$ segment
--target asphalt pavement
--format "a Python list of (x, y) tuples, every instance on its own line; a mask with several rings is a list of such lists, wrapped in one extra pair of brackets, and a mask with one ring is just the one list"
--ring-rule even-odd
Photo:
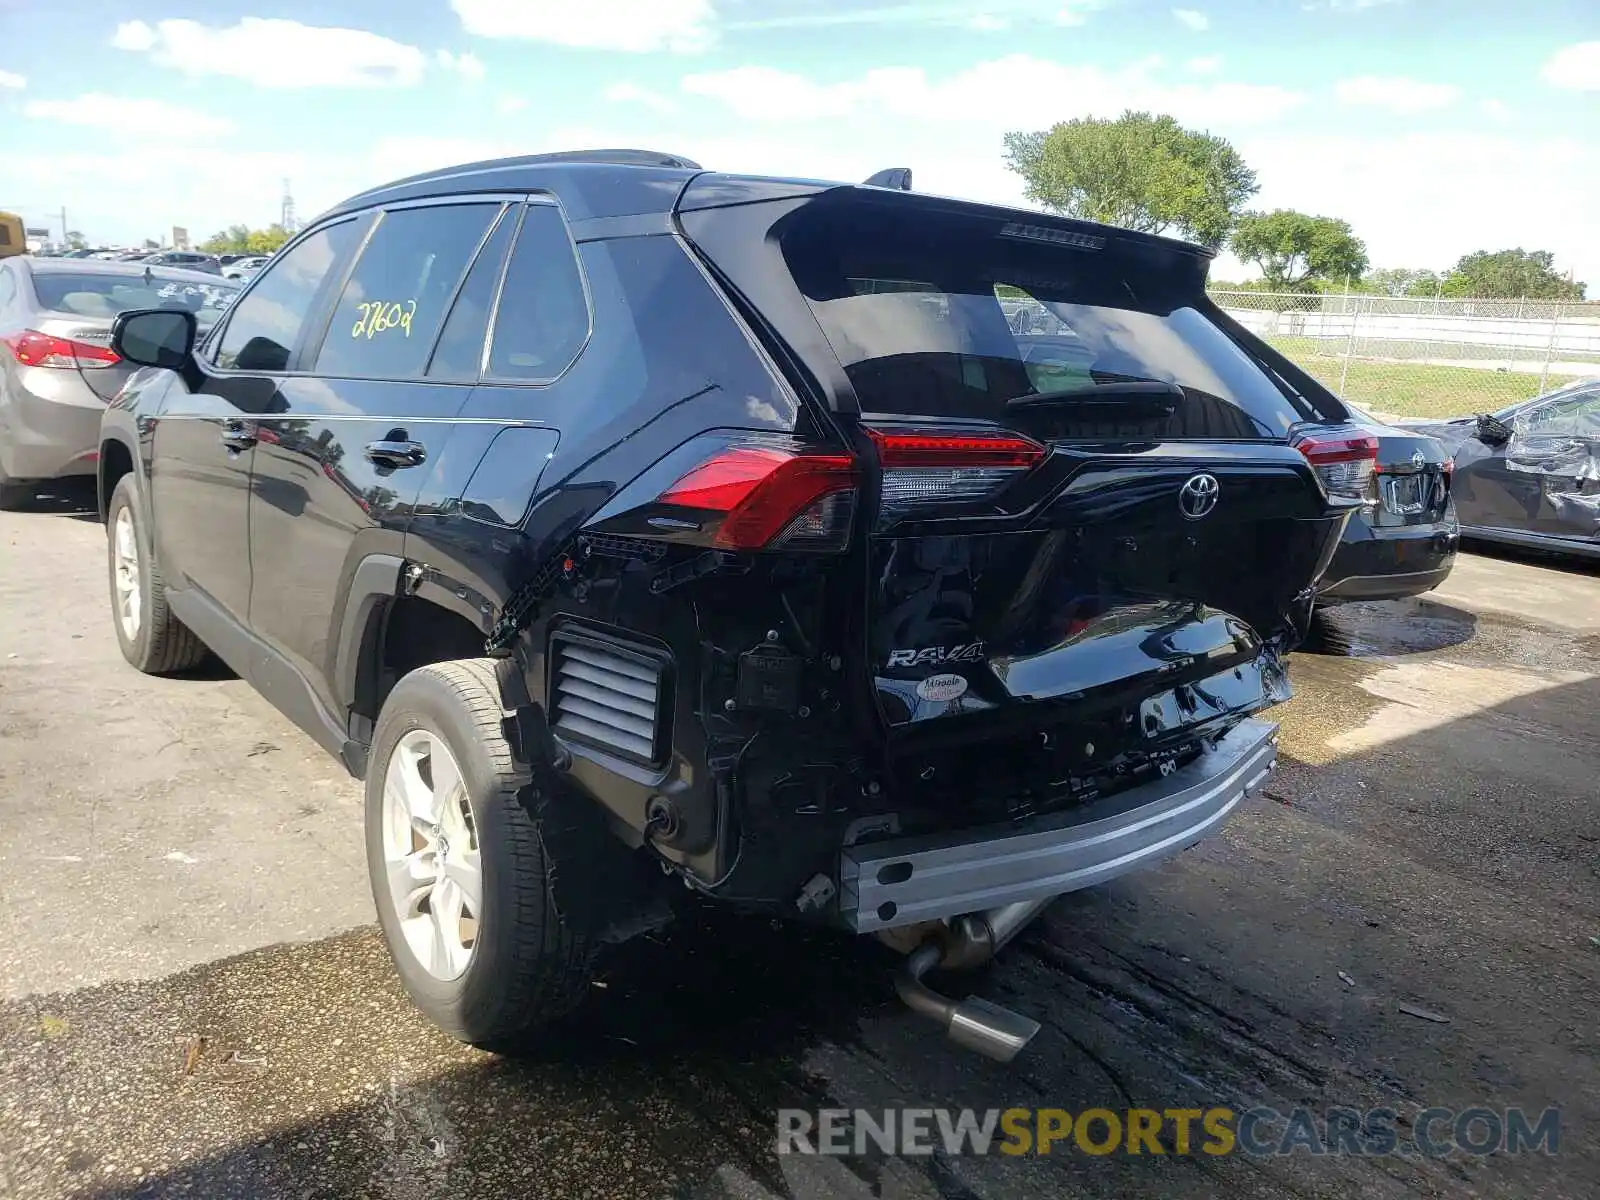
[[(1272, 1197), (1585, 1197), (1600, 1194), (1600, 738), (1600, 573), (1469, 554), (1434, 596), (1338, 613), (1336, 652), (1295, 656), (1279, 773), (1218, 837), (1163, 867), (1064, 898), (969, 987), (1044, 1022), (1043, 1033), (1007, 1068), (955, 1049), (894, 999), (883, 946), (708, 912), (626, 948), (597, 984), (590, 1005), (533, 1057), (506, 1060), (454, 1044), (419, 1019), (400, 991), (375, 930), (362, 862), (358, 785), (240, 681), (218, 668), (175, 680), (146, 679), (121, 662), (109, 621), (102, 529), (73, 492), (0, 520), (0, 1196), (57, 1197), (706, 1198)], [(1422, 1108), (1561, 1109), (1556, 1154), (1249, 1155), (1086, 1153), (1065, 1141), (1047, 1155), (777, 1155), (779, 1108), (992, 1107), (1396, 1110), (1403, 1141)]]

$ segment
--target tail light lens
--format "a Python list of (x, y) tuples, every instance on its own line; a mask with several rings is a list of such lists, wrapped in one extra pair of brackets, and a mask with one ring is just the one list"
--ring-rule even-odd
[(1018, 434), (894, 430), (867, 428), (883, 468), (879, 524), (887, 524), (924, 505), (968, 503), (989, 498), (1039, 464), (1048, 453), (1042, 445)]
[(1306, 433), (1296, 438), (1293, 444), (1311, 464), (1329, 497), (1366, 503), (1373, 499), (1373, 483), (1379, 444), (1377, 436), (1364, 433)]
[(0, 338), (20, 364), (25, 366), (68, 369), (109, 367), (121, 362), (120, 356), (108, 348), (90, 343), (24, 329), (19, 333)]
[(855, 460), (847, 454), (813, 453), (795, 445), (757, 444), (729, 446), (687, 473), (658, 497), (658, 504), (692, 511), (712, 519), (700, 523), (715, 528), (710, 543), (718, 548), (748, 551), (766, 549), (838, 551), (848, 546), (857, 477)]

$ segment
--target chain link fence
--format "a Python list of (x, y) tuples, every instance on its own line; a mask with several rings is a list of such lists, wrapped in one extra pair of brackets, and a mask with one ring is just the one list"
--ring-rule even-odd
[(1349, 294), (1294, 294), (1212, 290), (1213, 301), (1347, 401), (1379, 414), (1438, 417), (1494, 411), (1585, 376), (1600, 376), (1600, 303), (1561, 303), (1526, 300), (1448, 300)]

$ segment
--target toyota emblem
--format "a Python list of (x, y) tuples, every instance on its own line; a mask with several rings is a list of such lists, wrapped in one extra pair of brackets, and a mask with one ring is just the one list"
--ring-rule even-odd
[(1186, 519), (1199, 520), (1207, 516), (1215, 507), (1219, 496), (1220, 484), (1216, 477), (1208, 473), (1200, 473), (1192, 476), (1182, 485), (1178, 498), (1180, 510)]

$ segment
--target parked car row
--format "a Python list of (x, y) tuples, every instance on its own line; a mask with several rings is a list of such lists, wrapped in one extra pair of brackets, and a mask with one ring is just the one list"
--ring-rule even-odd
[(200, 328), (214, 324), (237, 292), (240, 284), (217, 277), (158, 265), (86, 259), (55, 259), (26, 256), (0, 260), (0, 508), (14, 507), (30, 498), (40, 481), (95, 474), (102, 413), (134, 368), (110, 347), (113, 320), (122, 312), (153, 308), (176, 308), (193, 315)]
[(237, 280), (244, 280), (252, 277), (271, 256), (263, 254), (237, 253), (212, 254), (198, 251), (175, 249), (158, 250), (142, 249), (99, 249), (82, 248), (34, 256), (43, 259), (92, 260), (124, 262), (138, 262), (161, 267), (176, 267), (187, 270), (220, 275)]
[[(380, 924), (402, 982), (417, 1005), (452, 1035), (493, 1048), (519, 1043), (583, 1000), (602, 949), (673, 919), (685, 889), (745, 909), (881, 938), (904, 953), (896, 988), (961, 1044), (1008, 1061), (1040, 1026), (983, 1000), (952, 1001), (927, 987), (928, 971), (983, 963), (1056, 896), (1162, 859), (1213, 833), (1276, 765), (1276, 727), (1261, 715), (1291, 694), (1284, 659), (1304, 635), (1353, 521), (1365, 522), (1345, 592), (1368, 595), (1393, 564), (1410, 591), (1447, 572), (1455, 541), (1446, 455), (1426, 437), (1373, 425), (1216, 307), (1203, 290), (1210, 253), (1181, 242), (1045, 215), (922, 196), (902, 187), (832, 185), (719, 174), (669, 154), (612, 151), (520, 158), (416, 176), (339, 204), (273, 257), (230, 303), (137, 304), (111, 320), (107, 364), (140, 364), (105, 406), (94, 443), (115, 631), (125, 659), (147, 673), (179, 672), (217, 654), (366, 784), (366, 857)], [(1007, 307), (1019, 295), (1050, 318), (1020, 331)], [(57, 352), (82, 377), (95, 374), (77, 347)]]

